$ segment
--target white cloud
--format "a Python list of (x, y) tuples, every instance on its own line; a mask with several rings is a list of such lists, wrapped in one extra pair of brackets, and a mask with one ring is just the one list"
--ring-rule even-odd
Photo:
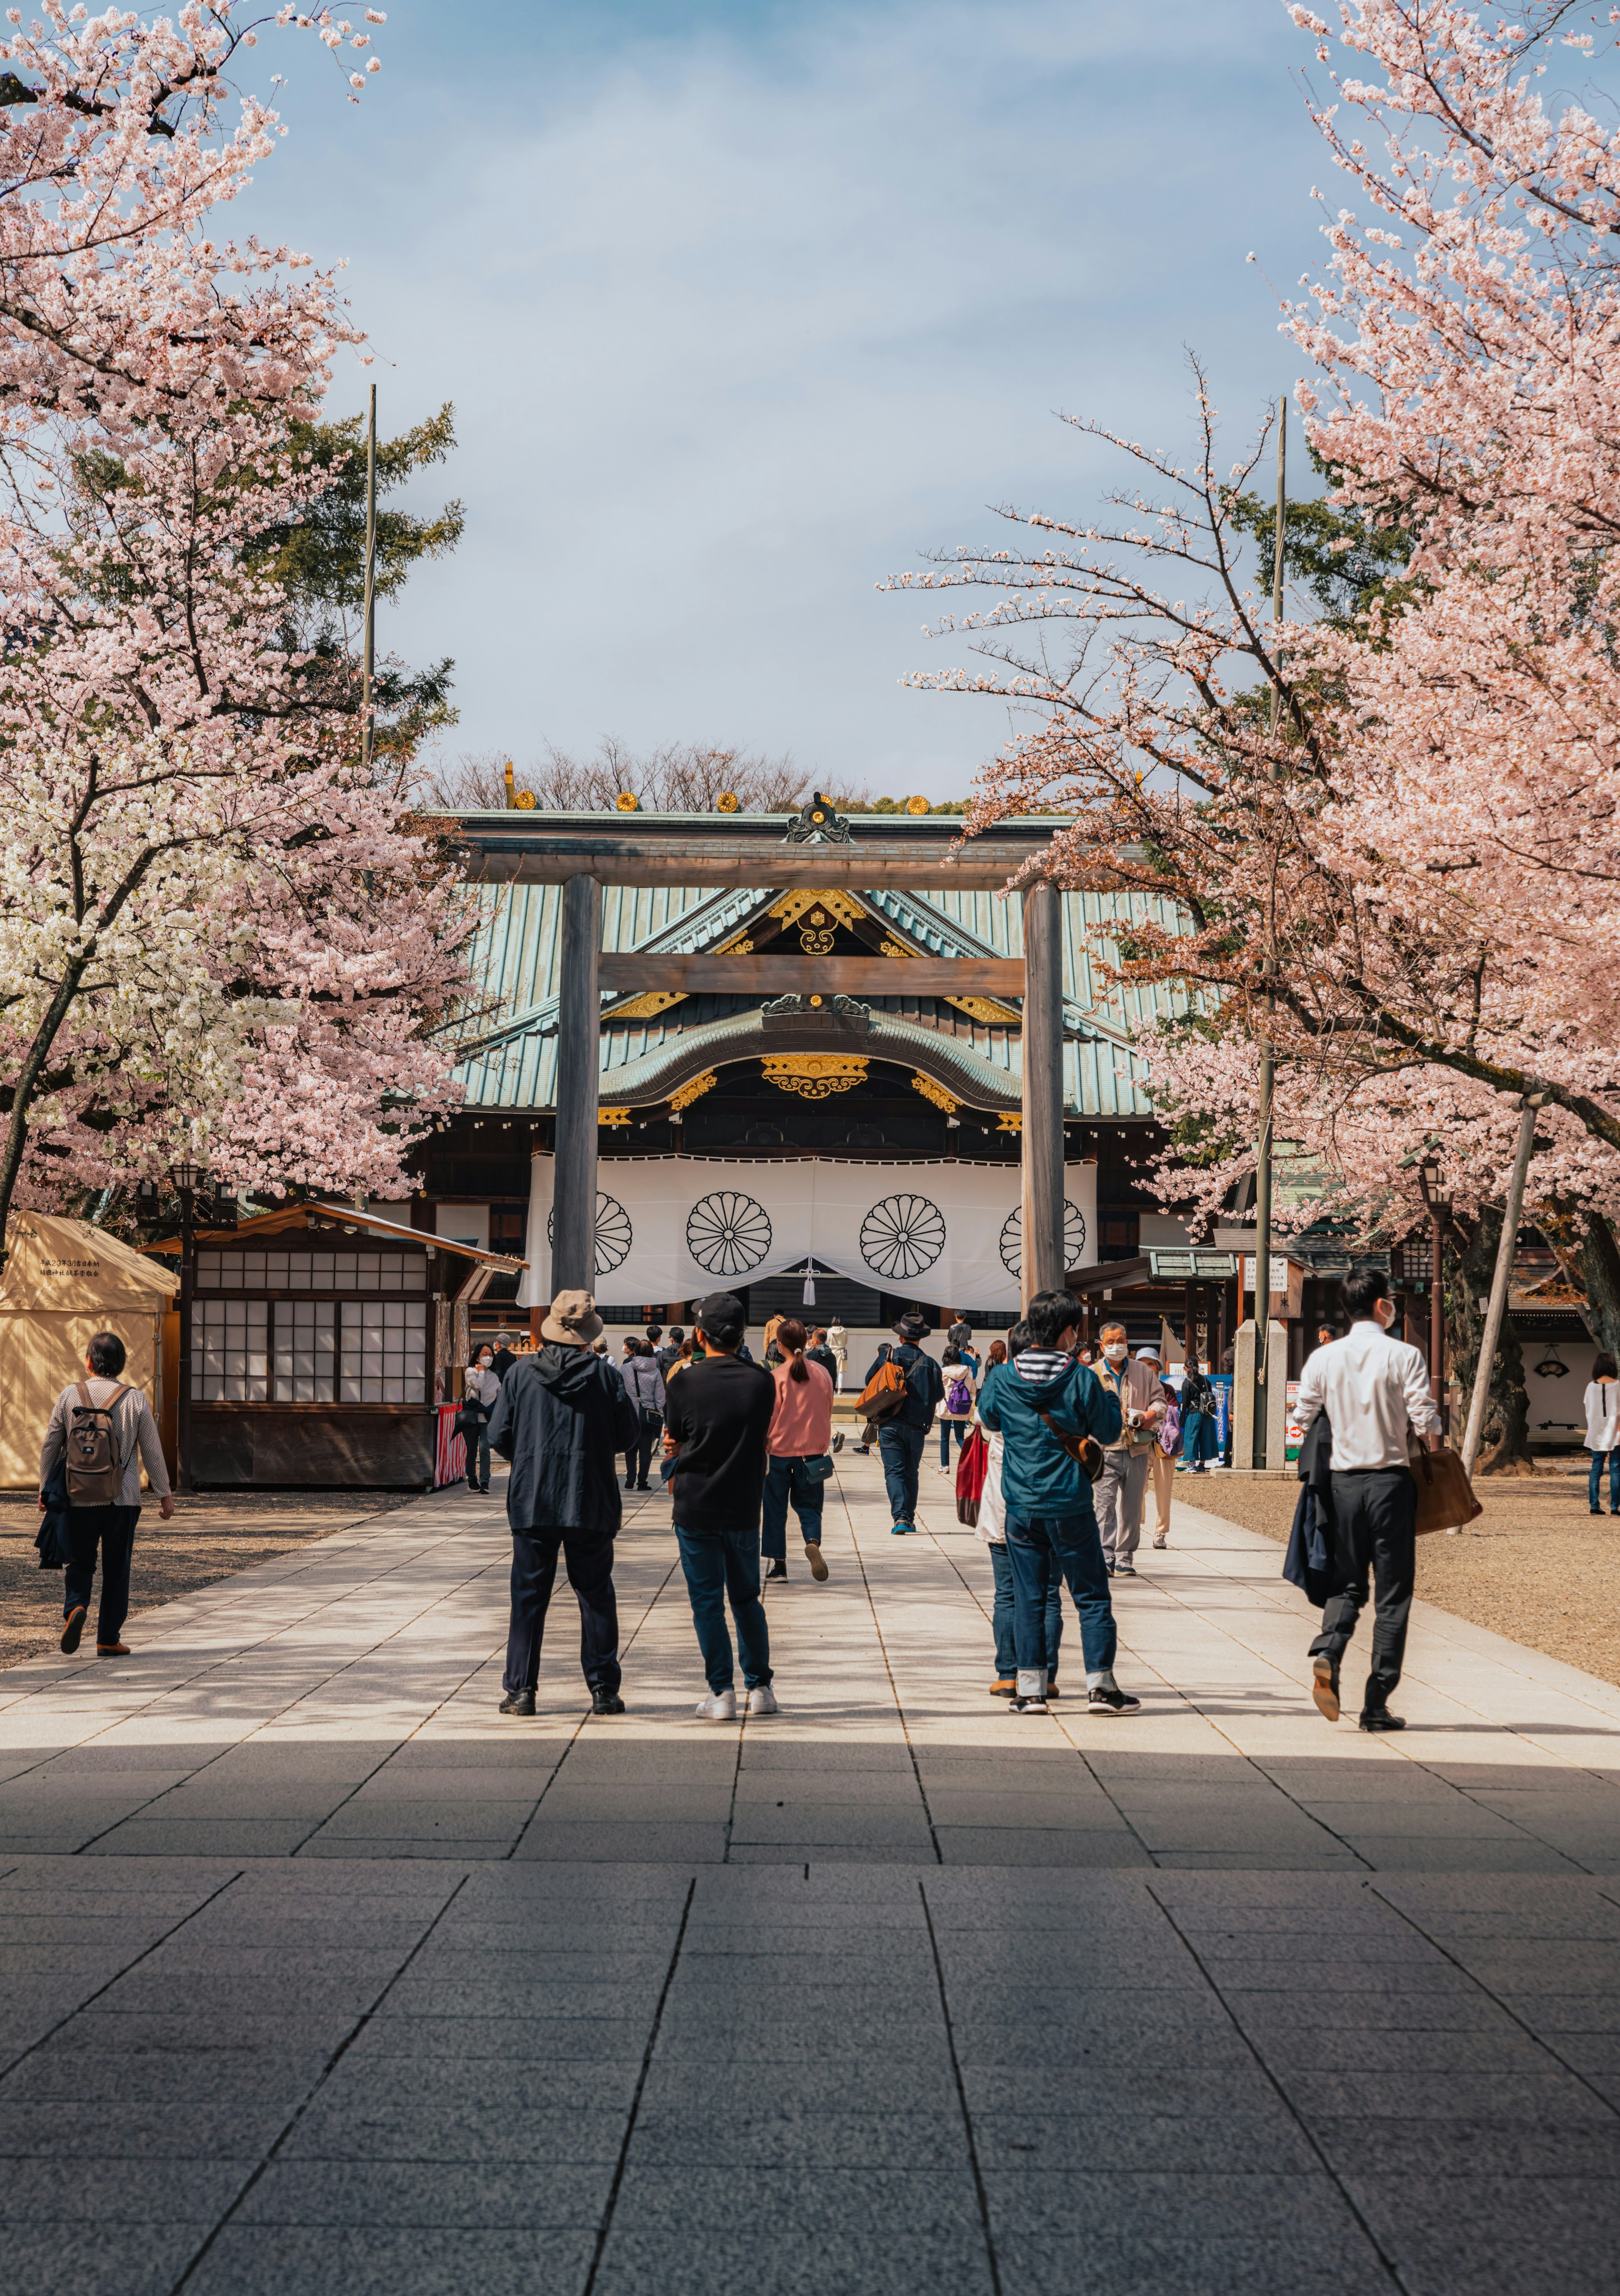
[(1305, 193), (1320, 154), (1287, 77), (1299, 46), (1276, 0), (1088, 5), (981, 4), (809, 14), (767, 39), (699, 32), (564, 56), (535, 42), (514, 52), (506, 88), (469, 80), (434, 10), (391, 57), (362, 135), (323, 135), (319, 205), (300, 187), (300, 119), (266, 194), (297, 206), (306, 242), (348, 250), (355, 313), (373, 332), (385, 424), (454, 398), (463, 444), (448, 480), (472, 513), (458, 557), (419, 574), (382, 634), (410, 658), (454, 653), (465, 745), (530, 756), (542, 737), (585, 747), (611, 729), (637, 743), (697, 737), (791, 750), (809, 767), (892, 789), (956, 794), (1005, 729), (991, 705), (904, 693), (898, 677), (958, 652), (920, 643), (918, 602), (876, 595), (874, 585), (929, 547), (990, 536), (989, 502), (1088, 506), (1103, 474), (1098, 455), (1050, 418), (1060, 404), (1174, 444), (1188, 433), (1182, 343), (1203, 350), (1237, 431), (1293, 372), (1246, 252), (1257, 245), (1273, 276), (1295, 276), (1316, 246)]

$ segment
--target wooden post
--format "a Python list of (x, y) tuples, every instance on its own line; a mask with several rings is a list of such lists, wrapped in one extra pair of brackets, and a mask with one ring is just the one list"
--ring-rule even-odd
[(1463, 1470), (1471, 1477), (1480, 1447), (1494, 1359), (1505, 1312), (1528, 1165), (1531, 1159), (1537, 1112), (1542, 1102), (1540, 1095), (1525, 1098), (1514, 1163), (1508, 1190), (1501, 1237), (1462, 1450)]
[(1023, 918), (1026, 976), (1023, 1016), (1022, 1298), (1025, 1308), (1036, 1293), (1061, 1288), (1065, 1278), (1062, 944), (1063, 921), (1060, 892), (1049, 880), (1040, 880), (1025, 889)]
[(597, 965), (602, 928), (601, 884), (587, 874), (576, 874), (564, 883), (562, 906), (551, 1288), (554, 1295), (565, 1288), (594, 1292), (600, 1048), (600, 1009)]

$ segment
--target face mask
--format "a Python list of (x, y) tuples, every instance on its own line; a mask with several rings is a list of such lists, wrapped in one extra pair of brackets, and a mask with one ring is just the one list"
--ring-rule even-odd
[(1123, 1344), (1110, 1344), (1104, 1350), (1106, 1360), (1112, 1365), (1118, 1365), (1126, 1360), (1128, 1354), (1128, 1347)]

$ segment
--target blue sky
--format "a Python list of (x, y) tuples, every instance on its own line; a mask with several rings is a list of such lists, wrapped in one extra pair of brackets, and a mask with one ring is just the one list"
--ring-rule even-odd
[[(1201, 353), (1236, 450), (1266, 400), (1298, 373), (1249, 250), (1285, 292), (1320, 247), (1309, 191), (1326, 173), (1299, 86), (1312, 53), (1276, 0), (989, 0), (965, 6), (870, 0), (859, 7), (662, 0), (405, 0), (375, 37), (385, 70), (353, 108), (308, 37), (267, 33), (255, 55), (255, 85), (282, 70), (287, 137), (250, 201), (252, 224), (329, 260), (346, 256), (352, 313), (372, 335), (385, 428), (454, 400), (462, 444), (443, 488), (465, 500), (469, 529), (455, 559), (419, 572), (379, 637), (410, 660), (454, 654), (462, 722), (447, 746), (532, 758), (545, 741), (587, 750), (610, 732), (638, 747), (686, 739), (791, 752), (811, 773), (891, 792), (958, 796), (1007, 731), (998, 704), (904, 690), (904, 673), (966, 658), (959, 642), (924, 643), (918, 602), (876, 587), (930, 548), (992, 537), (995, 503), (1085, 514), (1109, 475), (1104, 456), (1052, 418), (1061, 407), (1174, 448), (1191, 438), (1184, 346)], [(341, 360), (333, 408), (359, 405), (366, 376)]]

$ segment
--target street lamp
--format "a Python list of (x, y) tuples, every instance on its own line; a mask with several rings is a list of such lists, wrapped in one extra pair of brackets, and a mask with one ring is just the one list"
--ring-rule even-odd
[(194, 1218), (196, 1192), (206, 1182), (206, 1170), (191, 1157), (181, 1156), (169, 1168), (169, 1177), (179, 1199), (182, 1251), (181, 1255), (179, 1307), (180, 1316), (177, 1408), (177, 1488), (190, 1493), (195, 1488), (191, 1463), (192, 1344), (193, 1304), (194, 1291)]
[(1430, 1292), (1430, 1353), (1431, 1390), (1445, 1432), (1448, 1416), (1443, 1376), (1445, 1329), (1443, 1299), (1443, 1256), (1446, 1215), (1451, 1201), (1451, 1191), (1443, 1185), (1439, 1163), (1431, 1157), (1421, 1163), (1419, 1173), (1420, 1190), (1429, 1216), (1431, 1269)]

